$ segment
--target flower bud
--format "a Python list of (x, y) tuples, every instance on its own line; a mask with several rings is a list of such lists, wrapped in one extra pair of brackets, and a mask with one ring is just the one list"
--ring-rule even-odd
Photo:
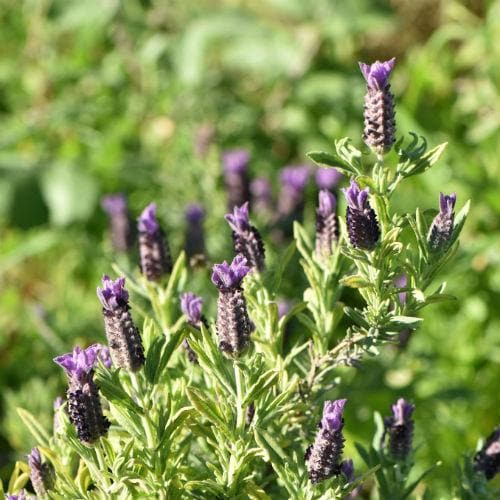
[(134, 232), (132, 226), (125, 196), (121, 193), (104, 196), (101, 201), (101, 208), (107, 213), (109, 220), (109, 226), (112, 244), (115, 250), (125, 252), (132, 248), (134, 237)]
[(212, 281), (219, 290), (217, 320), (217, 330), (219, 338), (219, 347), (222, 352), (228, 356), (239, 356), (243, 350), (247, 347), (252, 327), (248, 315), (246, 302), (241, 285), (242, 280), (250, 270), (246, 263), (246, 259), (241, 255), (237, 255), (230, 264), (224, 261), (223, 263), (214, 265), (212, 275)]
[(48, 462), (42, 463), (41, 454), (37, 447), (33, 447), (28, 457), (28, 463), (30, 470), (30, 477), (32, 485), (38, 498), (47, 498), (48, 491), (52, 489), (54, 484), (54, 472), (52, 467)]
[(338, 242), (339, 234), (339, 230), (338, 219), (336, 211), (336, 198), (329, 190), (321, 190), (319, 193), (319, 206), (316, 212), (316, 252), (318, 256), (328, 256), (332, 254), (333, 246)]
[[(128, 302), (128, 292), (124, 289), (125, 278), (119, 278), (113, 281), (106, 275), (102, 277), (103, 288), (97, 287), (97, 293), (98, 297), (103, 307), (102, 312), (104, 320), (106, 335), (113, 363), (118, 367), (134, 372), (140, 369), (145, 361), (144, 350), (140, 333), (133, 321)], [(104, 356), (103, 362), (107, 363)]]
[(429, 230), (428, 237), (428, 243), (429, 247), (432, 252), (438, 252), (447, 248), (451, 239), (454, 223), (454, 209), (456, 201), (456, 194), (446, 195), (440, 192), (440, 210), (438, 214), (434, 219)]
[(395, 58), (384, 62), (377, 61), (370, 65), (363, 63), (359, 63), (361, 71), (367, 83), (367, 92), (365, 96), (364, 117), (364, 127), (363, 138), (364, 142), (378, 154), (384, 154), (390, 150), (395, 141), (395, 122), (394, 97), (391, 92), (388, 80), (395, 64)]
[(236, 149), (225, 152), (222, 158), (224, 174), (224, 179), (227, 192), (228, 202), (228, 209), (231, 210), (236, 206), (240, 206), (250, 200), (250, 192), (248, 172), (248, 168), (250, 157), (248, 151), (241, 149)]
[[(186, 315), (188, 324), (199, 330), (203, 321), (202, 313), (203, 299), (192, 293), (188, 292), (181, 295), (181, 311)], [(183, 344), (188, 356), (189, 362), (196, 364), (198, 361), (195, 353), (189, 344), (188, 340), (184, 339)]]
[(68, 410), (70, 421), (75, 426), (78, 438), (84, 443), (91, 444), (107, 433), (110, 423), (103, 414), (97, 387), (93, 380), (94, 369), (99, 353), (99, 347), (91, 346), (84, 350), (77, 346), (72, 352), (57, 357), (53, 360), (64, 369), (68, 377), (69, 384), (67, 392)]
[(144, 210), (138, 220), (139, 240), (140, 265), (141, 271), (145, 276), (148, 281), (158, 281), (166, 274), (170, 273), (172, 269), (172, 263), (169, 248), (164, 236), (164, 234), (157, 220), (156, 213), (156, 204), (151, 202)]
[(396, 404), (392, 405), (392, 409), (393, 415), (384, 419), (385, 430), (384, 437), (388, 436), (389, 441), (388, 448), (391, 455), (398, 460), (405, 460), (409, 454), (412, 447), (413, 431), (414, 425), (411, 417), (415, 407), (400, 397)]
[(225, 218), (232, 230), (233, 242), (235, 253), (243, 255), (246, 259), (249, 267), (258, 271), (263, 271), (265, 266), (265, 251), (263, 242), (259, 232), (250, 222), (249, 215), (248, 202), (239, 207), (235, 207), (232, 214), (226, 214)]
[(341, 473), (340, 461), (344, 446), (344, 439), (342, 431), (344, 422), (343, 419), (343, 410), (347, 400), (344, 399), (333, 401), (326, 401), (324, 405), (323, 415), (319, 425), (319, 429), (314, 442), (308, 449), (305, 456), (309, 479), (314, 484), (318, 483)]
[(500, 471), (500, 427), (495, 429), (487, 439), (482, 448), (476, 454), (474, 458), (474, 468), (475, 470), (484, 474), (487, 480), (493, 479)]
[(349, 239), (353, 247), (359, 248), (365, 250), (372, 250), (377, 243), (380, 235), (379, 227), (376, 215), (368, 201), (369, 188), (361, 190), (355, 181), (352, 179), (350, 187), (342, 190), (346, 198), (347, 202), (346, 222)]

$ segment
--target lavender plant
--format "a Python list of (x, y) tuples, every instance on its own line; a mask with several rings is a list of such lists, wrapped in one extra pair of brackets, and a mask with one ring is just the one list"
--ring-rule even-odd
[[(417, 210), (411, 214), (398, 214), (390, 203), (401, 181), (431, 169), (445, 148), (443, 144), (428, 151), (426, 141), (415, 136), (409, 143), (395, 137), (395, 104), (388, 82), (395, 60), (360, 66), (367, 83), (364, 141), (370, 148), (362, 152), (345, 139), (335, 141), (335, 153), (313, 152), (308, 156), (324, 169), (317, 177), (319, 192), (315, 231), (299, 222), (305, 201), (304, 190), (311, 168), (307, 167), (286, 168), (281, 174), (282, 186), (275, 223), (286, 240), (283, 222), (293, 221), (294, 240), (264, 266), (264, 243), (257, 228), (250, 222), (248, 154), (241, 150), (228, 152), (222, 159), (230, 212), (224, 217), (232, 229), (234, 258), (213, 266), (211, 277), (213, 288), (206, 287), (207, 317), (202, 317), (203, 300), (185, 287), (195, 270), (187, 268), (184, 251), (173, 264), (153, 203), (139, 216), (140, 271), (114, 266), (118, 278), (105, 277), (98, 291), (110, 353), (96, 345), (55, 358), (68, 375), (67, 402), (57, 405), (54, 431), (51, 436), (23, 409), (19, 413), (37, 441), (38, 454), (30, 462), (41, 473), (32, 475), (32, 487), (57, 498), (290, 498), (296, 500), (355, 498), (369, 475), (375, 477), (374, 492), (379, 498), (406, 499), (429, 472), (410, 482), (416, 447), (413, 442), (413, 405), (401, 398), (392, 406), (392, 414), (384, 420), (376, 413), (377, 430), (372, 447), (355, 444), (367, 468), (355, 476), (352, 458), (343, 458), (344, 444), (353, 449), (343, 418), (346, 399), (339, 399), (339, 365), (358, 366), (365, 356), (375, 356), (385, 344), (397, 342), (402, 331), (414, 331), (421, 322), (420, 311), (430, 303), (448, 299), (444, 283), (429, 292), (437, 275), (457, 251), (459, 235), (467, 215), (468, 203), (454, 216), (456, 195), (441, 195), (439, 213)], [(308, 284), (294, 305), (279, 313), (281, 288), (296, 249)], [(496, 433), (477, 454), (470, 472), (488, 477), (498, 470)], [(30, 475), (19, 465), (15, 470), (8, 491), (14, 495), (26, 487)], [(343, 174), (351, 185), (343, 189), (346, 205), (345, 219), (333, 192)], [(201, 227), (200, 210), (188, 216), (188, 241)], [(344, 303), (346, 287), (359, 291), (358, 305)], [(294, 319), (300, 327), (300, 334), (291, 340), (286, 338), (287, 325)], [(261, 208), (270, 202), (269, 191), (253, 189), (254, 195), (263, 192)], [(55, 471), (50, 481), (38, 481), (49, 467)], [(197, 281), (189, 281), (191, 291)]]

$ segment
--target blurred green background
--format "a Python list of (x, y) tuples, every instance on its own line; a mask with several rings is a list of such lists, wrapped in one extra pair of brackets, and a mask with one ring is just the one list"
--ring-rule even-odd
[[(444, 158), (432, 171), (405, 184), (394, 200), (400, 210), (435, 206), (439, 191), (457, 191), (459, 206), (472, 197), (472, 213), (465, 229), (461, 252), (447, 272), (448, 291), (459, 300), (426, 309), (425, 322), (402, 354), (389, 347), (358, 371), (347, 373), (351, 439), (367, 441), (373, 433), (372, 410), (387, 414), (389, 403), (400, 393), (415, 402), (419, 469), (440, 459), (444, 465), (432, 475), (433, 495), (450, 493), (454, 472), (462, 457), (500, 421), (498, 382), (500, 375), (499, 159), (500, 99), (500, 1), (406, 0), (135, 0), (0, 0), (0, 457), (0, 477), (7, 477), (12, 463), (34, 445), (14, 410), (19, 405), (29, 409), (50, 427), (52, 400), (62, 389), (62, 375), (50, 359), (77, 344), (104, 340), (95, 288), (103, 272), (109, 272), (113, 256), (106, 238), (106, 218), (98, 203), (102, 194), (118, 191), (127, 193), (134, 217), (152, 199), (156, 200), (175, 256), (183, 246), (185, 204), (198, 199), (207, 206), (207, 246), (213, 259), (228, 258), (229, 233), (221, 217), (226, 208), (217, 153), (229, 147), (246, 147), (251, 151), (251, 175), (265, 175), (278, 187), (277, 171), (286, 164), (304, 162), (307, 150), (329, 148), (333, 139), (349, 135), (360, 145), (364, 84), (356, 62), (398, 57), (391, 85), (396, 96), (398, 134), (414, 131), (427, 137), (431, 144), (450, 142)], [(197, 134), (202, 126), (215, 129), (215, 145), (203, 159), (193, 152)], [(314, 209), (314, 191), (310, 188), (309, 213)], [(302, 276), (298, 266), (289, 272)]]

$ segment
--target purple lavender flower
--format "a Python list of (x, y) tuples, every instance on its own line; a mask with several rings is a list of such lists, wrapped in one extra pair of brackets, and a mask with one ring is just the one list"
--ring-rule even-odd
[[(199, 330), (203, 321), (202, 313), (203, 299), (200, 297), (190, 292), (188, 292), (181, 295), (181, 311), (186, 315), (188, 324)], [(187, 353), (189, 361), (196, 364), (197, 362), (197, 357), (186, 338), (183, 342), (183, 346)]]
[(224, 170), (224, 178), (227, 191), (228, 201), (228, 209), (232, 210), (235, 206), (239, 206), (250, 200), (250, 192), (249, 185), (248, 168), (250, 156), (247, 150), (242, 149), (228, 150), (223, 154), (222, 159)]
[(250, 183), (251, 198), (253, 210), (257, 213), (268, 214), (273, 211), (272, 190), (270, 181), (264, 177), (257, 177)]
[(166, 274), (171, 272), (172, 268), (172, 263), (169, 248), (164, 236), (164, 234), (158, 222), (156, 214), (156, 204), (151, 202), (144, 210), (138, 220), (139, 240), (140, 266), (142, 272), (149, 281), (158, 281)]
[(411, 451), (414, 425), (411, 417), (415, 407), (401, 397), (392, 407), (392, 416), (384, 419), (385, 430), (383, 440), (387, 435), (389, 440), (388, 447), (390, 454), (397, 460), (405, 460)]
[(192, 264), (197, 264), (205, 261), (205, 239), (203, 227), (203, 221), (205, 216), (205, 212), (202, 206), (197, 203), (191, 203), (186, 207), (185, 214), (186, 223), (185, 244), (185, 248), (186, 254)]
[(301, 214), (303, 210), (304, 196), (304, 191), (310, 175), (310, 168), (307, 166), (302, 165), (298, 166), (289, 166), (282, 169), (280, 174), (280, 178), (282, 186), (278, 203), (278, 212), (283, 216)]
[(103, 364), (107, 369), (111, 368), (112, 364), (112, 360), (110, 350), (108, 347), (101, 344), (94, 344), (99, 347), (99, 351), (98, 358)]
[(456, 193), (452, 193), (451, 195), (445, 195), (440, 192), (440, 210), (438, 214), (434, 219), (429, 230), (428, 237), (428, 244), (432, 252), (438, 252), (446, 249), (449, 245), (452, 235), (454, 223), (454, 209), (456, 201)]
[(487, 480), (493, 479), (500, 471), (500, 427), (498, 427), (489, 436), (481, 449), (476, 454), (474, 458), (474, 468), (475, 470), (484, 474)]
[(28, 455), (28, 463), (30, 470), (30, 477), (32, 485), (38, 498), (47, 498), (48, 491), (52, 489), (54, 484), (54, 471), (50, 464), (46, 462), (42, 464), (42, 460), (40, 452), (35, 446)]
[(361, 71), (367, 83), (367, 92), (365, 96), (364, 117), (364, 126), (363, 141), (378, 154), (388, 153), (395, 141), (395, 122), (394, 97), (390, 89), (389, 78), (395, 63), (395, 58), (390, 60), (383, 62), (377, 61), (370, 65), (363, 63), (359, 63)]
[(214, 264), (212, 275), (212, 281), (219, 290), (217, 321), (217, 330), (219, 338), (219, 347), (223, 353), (229, 356), (237, 356), (247, 347), (252, 327), (248, 315), (246, 302), (241, 285), (242, 280), (250, 270), (246, 263), (246, 259), (241, 255), (237, 255), (229, 265), (225, 260), (222, 264)]
[(248, 201), (240, 207), (234, 207), (233, 214), (226, 214), (225, 218), (232, 230), (233, 244), (235, 253), (243, 255), (246, 259), (250, 267), (260, 272), (264, 270), (265, 266), (265, 251), (263, 242), (259, 232), (250, 222), (249, 217)]
[(349, 240), (354, 247), (366, 250), (372, 250), (375, 246), (380, 236), (380, 232), (375, 212), (371, 207), (368, 201), (369, 188), (361, 190), (356, 182), (352, 179), (350, 187), (343, 190), (347, 203), (346, 221)]
[[(116, 366), (131, 371), (136, 371), (140, 369), (145, 361), (144, 350), (140, 333), (133, 321), (128, 302), (128, 291), (124, 288), (125, 282), (125, 278), (118, 278), (114, 281), (108, 276), (104, 275), (102, 279), (103, 288), (97, 287), (97, 295), (102, 305), (102, 312), (104, 320), (106, 335), (113, 362)], [(101, 352), (101, 346), (99, 346), (99, 352)]]
[(68, 377), (69, 384), (67, 392), (68, 410), (71, 423), (75, 426), (78, 437), (81, 441), (89, 444), (94, 442), (102, 436), (106, 434), (110, 424), (103, 414), (97, 387), (93, 380), (94, 369), (99, 352), (99, 348), (94, 345), (83, 350), (78, 346), (71, 352), (57, 357), (53, 360), (64, 369)]
[(109, 225), (112, 244), (115, 250), (125, 252), (132, 248), (134, 238), (134, 234), (128, 209), (126, 197), (121, 193), (104, 196), (101, 201), (101, 208), (107, 213), (109, 220)]
[(333, 247), (338, 241), (339, 237), (339, 230), (338, 219), (336, 211), (336, 198), (329, 190), (321, 190), (319, 193), (319, 205), (316, 214), (316, 252), (318, 256), (323, 257), (331, 255)]
[[(12, 494), (6, 493), (6, 500), (27, 500), (26, 491), (25, 489), (21, 490), (16, 494)], [(33, 498), (31, 497), (29, 497), (29, 498)]]
[(315, 175), (315, 179), (317, 187), (322, 190), (326, 189), (329, 190), (333, 190), (339, 183), (343, 176), (339, 171), (334, 168), (318, 168)]
[(342, 431), (343, 427), (343, 412), (347, 399), (341, 399), (334, 401), (326, 401), (324, 405), (323, 414), (314, 443), (308, 449), (305, 456), (309, 478), (313, 484), (318, 483), (341, 473), (340, 461), (344, 445), (344, 439)]

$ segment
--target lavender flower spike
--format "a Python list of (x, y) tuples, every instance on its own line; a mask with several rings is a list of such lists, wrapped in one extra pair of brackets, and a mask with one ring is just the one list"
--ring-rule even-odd
[(164, 236), (164, 234), (158, 222), (156, 214), (156, 204), (151, 202), (143, 211), (138, 220), (139, 240), (140, 266), (142, 272), (149, 281), (158, 281), (166, 274), (171, 272), (172, 268), (172, 263), (169, 248)]
[(497, 427), (487, 439), (482, 448), (476, 454), (474, 458), (474, 466), (475, 470), (484, 474), (487, 480), (493, 479), (496, 475), (500, 473), (500, 427)]
[(134, 238), (134, 232), (132, 226), (125, 196), (121, 193), (107, 195), (101, 199), (101, 208), (107, 213), (109, 220), (109, 225), (112, 244), (115, 250), (123, 252), (131, 250)]
[(250, 199), (250, 193), (248, 171), (248, 166), (250, 158), (248, 151), (241, 149), (230, 150), (224, 153), (222, 158), (224, 173), (224, 179), (226, 187), (228, 199), (228, 209), (231, 210), (236, 206), (240, 206)]
[(50, 464), (46, 462), (42, 464), (42, 460), (40, 452), (35, 446), (28, 455), (28, 463), (30, 470), (30, 477), (32, 485), (38, 498), (47, 498), (48, 491), (52, 489), (54, 484), (54, 471)]
[[(188, 324), (200, 330), (200, 326), (203, 321), (202, 313), (203, 299), (200, 297), (190, 292), (188, 292), (181, 295), (181, 311), (186, 315)], [(189, 362), (196, 364), (197, 362), (197, 356), (185, 338), (183, 344), (188, 356)]]
[(232, 230), (233, 244), (235, 253), (243, 255), (247, 260), (247, 262), (251, 268), (261, 272), (265, 267), (265, 251), (263, 242), (259, 232), (250, 222), (249, 215), (248, 202), (239, 207), (235, 207), (232, 214), (226, 214), (225, 218)]
[(415, 407), (401, 397), (392, 407), (392, 416), (384, 419), (385, 430), (384, 437), (388, 435), (389, 441), (388, 447), (391, 455), (397, 460), (405, 460), (409, 454), (412, 447), (413, 429), (414, 425), (411, 418)]
[(217, 330), (219, 338), (219, 347), (223, 353), (229, 356), (239, 356), (249, 343), (249, 339), (252, 328), (248, 315), (246, 302), (241, 285), (242, 280), (250, 270), (246, 263), (246, 259), (241, 255), (237, 255), (229, 265), (225, 260), (222, 264), (214, 265), (212, 276), (212, 281), (219, 290), (217, 320)]
[(75, 426), (78, 437), (82, 442), (90, 444), (106, 434), (110, 424), (103, 414), (97, 387), (93, 380), (93, 372), (100, 349), (94, 345), (84, 350), (77, 346), (72, 352), (57, 357), (53, 360), (64, 369), (68, 377), (69, 384), (67, 392), (68, 410), (70, 421)]
[(333, 246), (338, 242), (339, 236), (339, 228), (338, 219), (336, 211), (336, 198), (329, 190), (321, 190), (319, 193), (319, 206), (316, 212), (316, 252), (319, 257), (328, 256), (332, 254)]
[(365, 250), (372, 250), (375, 246), (380, 236), (380, 232), (376, 215), (368, 201), (369, 188), (361, 190), (356, 182), (352, 179), (350, 187), (342, 190), (347, 201), (347, 207), (346, 218), (348, 235), (352, 246)]
[(367, 83), (367, 92), (365, 96), (364, 117), (364, 126), (363, 141), (378, 154), (384, 154), (390, 150), (395, 141), (395, 122), (394, 97), (390, 89), (389, 78), (395, 63), (395, 58), (384, 62), (377, 61), (370, 65), (363, 63), (359, 63), (361, 71)]
[(205, 216), (205, 212), (202, 206), (197, 203), (191, 203), (186, 207), (185, 212), (186, 227), (185, 238), (185, 248), (186, 254), (193, 266), (205, 261), (205, 238), (203, 226), (203, 221)]
[(454, 224), (454, 209), (456, 201), (456, 193), (452, 193), (451, 195), (445, 195), (440, 192), (440, 210), (438, 214), (434, 219), (429, 230), (428, 237), (428, 242), (431, 252), (438, 252), (446, 249), (449, 245), (452, 235)]
[[(125, 282), (125, 278), (118, 278), (113, 281), (110, 277), (105, 275), (102, 279), (103, 288), (98, 287), (96, 292), (101, 303), (106, 335), (113, 363), (118, 367), (134, 372), (140, 369), (145, 361), (144, 350), (140, 333), (133, 321), (128, 302), (128, 291), (124, 288)], [(101, 346), (99, 346), (99, 352), (101, 352)]]
[(308, 449), (305, 456), (309, 478), (313, 484), (318, 483), (341, 473), (340, 461), (344, 445), (344, 438), (342, 433), (343, 425), (343, 412), (347, 399), (341, 399), (334, 401), (326, 401), (324, 405), (323, 414), (314, 443)]

